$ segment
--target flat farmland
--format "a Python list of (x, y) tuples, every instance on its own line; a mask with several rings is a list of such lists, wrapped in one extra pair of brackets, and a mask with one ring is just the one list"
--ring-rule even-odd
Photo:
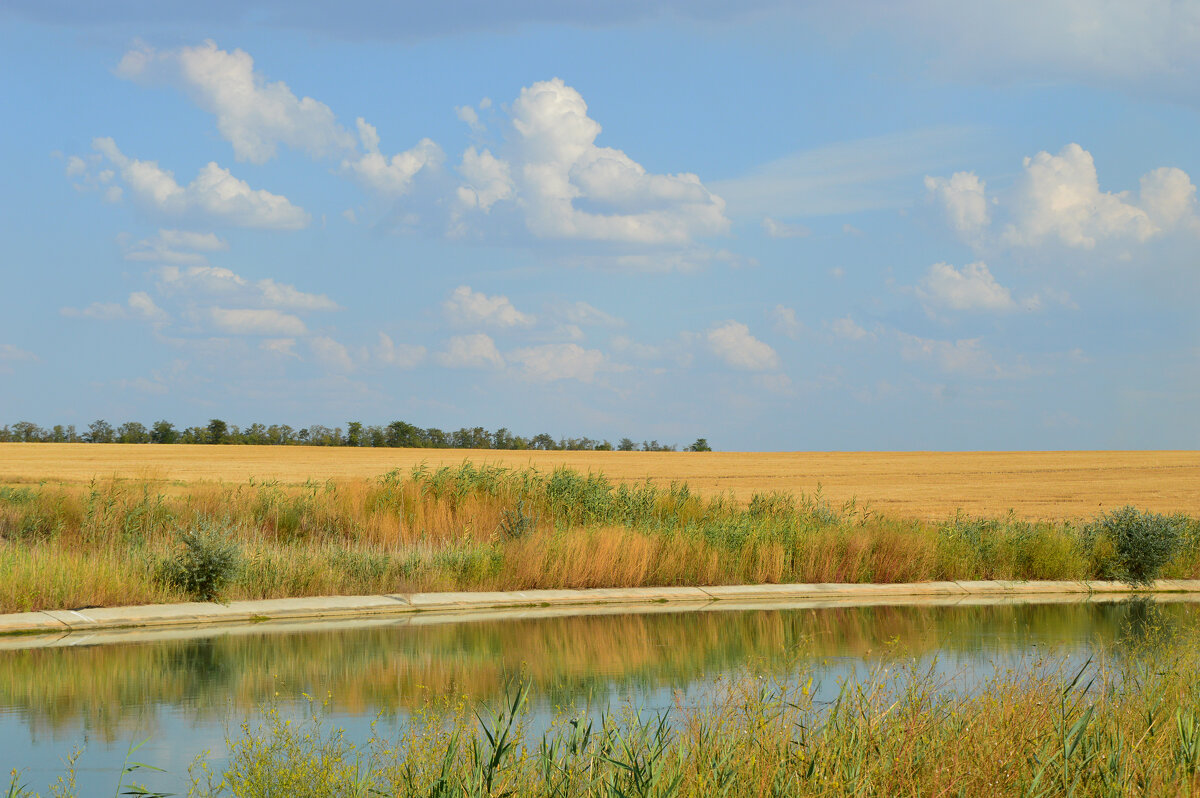
[(976, 516), (999, 516), (1011, 511), (1026, 519), (1080, 519), (1127, 503), (1156, 511), (1200, 516), (1200, 451), (969, 452), (705, 453), (581, 452), (237, 446), (82, 444), (0, 444), (0, 484), (79, 484), (113, 478), (161, 484), (166, 491), (185, 490), (190, 483), (277, 480), (284, 483), (372, 478), (393, 469), (407, 470), (422, 463), (434, 468), (468, 461), (547, 471), (562, 466), (584, 472), (602, 473), (615, 482), (687, 482), (691, 489), (705, 495), (732, 494), (744, 502), (757, 492), (782, 491), (813, 494), (820, 485), (824, 497), (837, 504), (853, 498), (887, 516), (932, 519), (951, 517), (959, 510)]

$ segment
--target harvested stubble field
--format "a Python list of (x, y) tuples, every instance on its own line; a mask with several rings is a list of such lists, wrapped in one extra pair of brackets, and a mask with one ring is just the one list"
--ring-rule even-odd
[(1108, 509), (1129, 504), (1157, 512), (1200, 515), (1200, 451), (1126, 451), (1024, 452), (702, 453), (584, 452), (238, 446), (82, 444), (0, 444), (0, 484), (62, 483), (79, 484), (115, 478), (157, 483), (174, 490), (198, 482), (242, 483), (252, 479), (297, 484), (310, 480), (352, 480), (376, 477), (395, 468), (406, 471), (424, 462), (432, 468), (469, 462), (550, 471), (560, 466), (586, 473), (602, 473), (615, 484), (651, 481), (663, 487), (680, 480), (702, 496), (729, 495), (747, 502), (753, 493), (785, 492), (814, 494), (820, 485), (823, 497), (837, 504), (852, 498), (891, 518), (946, 519), (959, 513), (992, 518), (1014, 512), (1017, 518), (1059, 520), (1090, 518)]

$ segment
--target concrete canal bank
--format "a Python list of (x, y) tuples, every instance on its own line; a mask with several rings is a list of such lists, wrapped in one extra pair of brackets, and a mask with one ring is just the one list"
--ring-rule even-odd
[(45, 611), (0, 615), (0, 635), (52, 634), (126, 628), (185, 626), (310, 619), (380, 616), (427, 612), (448, 613), (499, 609), (664, 604), (707, 604), (728, 602), (742, 605), (785, 601), (824, 604), (886, 603), (890, 604), (1002, 602), (1057, 597), (1120, 599), (1129, 595), (1200, 594), (1200, 580), (1179, 581), (1161, 580), (1149, 588), (1136, 589), (1119, 582), (1044, 581), (1040, 582), (960, 581), (901, 584), (813, 584), (670, 587), (394, 594), (369, 596), (332, 596), (231, 602), (226, 604), (205, 602)]

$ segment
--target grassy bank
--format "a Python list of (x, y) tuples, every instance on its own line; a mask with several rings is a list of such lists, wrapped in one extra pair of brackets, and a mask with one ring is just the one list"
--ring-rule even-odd
[[(820, 701), (803, 671), (780, 683), (757, 676), (717, 684), (701, 707), (679, 706), (665, 714), (646, 713), (629, 706), (611, 708), (598, 718), (565, 709), (547, 731), (530, 732), (539, 722), (517, 689), (490, 710), (457, 700), (430, 702), (395, 734), (354, 741), (328, 722), (319, 706), (307, 722), (294, 722), (272, 707), (228, 737), (228, 761), (214, 773), (201, 763), (192, 769), (192, 796), (345, 795), (502, 796), (712, 796), (1068, 795), (1072, 796), (1191, 795), (1200, 787), (1200, 695), (1193, 675), (1200, 667), (1200, 649), (1191, 631), (1188, 639), (1133, 652), (1122, 650), (1082, 666), (1046, 665), (1028, 673), (1002, 672), (973, 689), (949, 689), (932, 670), (909, 670), (896, 662), (844, 687), (833, 703)], [(14, 773), (12, 796), (30, 796)], [(67, 776), (58, 794), (73, 794), (73, 777)]]
[[(1128, 569), (1117, 540), (1095, 524), (959, 517), (936, 523), (880, 517), (853, 502), (832, 506), (819, 495), (758, 494), (747, 503), (693, 494), (686, 485), (614, 485), (602, 476), (559, 469), (550, 473), (466, 464), (459, 467), (392, 472), (376, 479), (287, 485), (269, 482), (193, 485), (178, 493), (148, 482), (113, 481), (80, 486), (0, 487), (0, 612), (177, 601), (197, 595), (196, 571), (227, 599), (391, 592), (807, 582), (911, 582), (942, 579), (1110, 579)], [(1175, 537), (1160, 576), (1182, 579), (1200, 577), (1200, 522), (1178, 516), (1167, 520)]]

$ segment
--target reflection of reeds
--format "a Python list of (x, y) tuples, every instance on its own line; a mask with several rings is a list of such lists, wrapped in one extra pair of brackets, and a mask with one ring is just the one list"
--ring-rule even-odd
[(610, 706), (598, 718), (570, 708), (539, 733), (521, 687), (511, 683), (486, 707), (472, 713), (472, 702), (453, 697), (428, 702), (392, 736), (375, 731), (370, 740), (354, 740), (330, 722), (324, 707), (315, 705), (309, 718), (297, 723), (269, 701), (260, 718), (228, 736), (228, 756), (211, 781), (198, 772), (191, 795), (316, 795), (707, 796), (1069, 795), (1081, 798), (1120, 795), (1191, 795), (1200, 785), (1200, 695), (1194, 685), (1200, 650), (1194, 635), (1186, 635), (1153, 649), (1137, 649), (1082, 665), (1052, 660), (1031, 671), (996, 673), (974, 690), (956, 690), (933, 670), (889, 663), (845, 684), (832, 704), (818, 700), (804, 671), (786, 682), (758, 672), (717, 681), (701, 705), (648, 714), (631, 705)]
[[(283, 486), (277, 483), (195, 484), (180, 493), (163, 493), (149, 483), (113, 481), (73, 487), (0, 488), (0, 612), (179, 600), (185, 597), (155, 579), (156, 565), (174, 550), (176, 530), (209, 523), (224, 529), (240, 548), (242, 566), (226, 593), (228, 599), (449, 590), (801, 582), (910, 582), (937, 579), (1079, 579), (1100, 576), (1111, 553), (1070, 524), (962, 518), (937, 523), (881, 518), (854, 505), (832, 506), (817, 496), (757, 495), (744, 505), (722, 496), (702, 498), (680, 482), (667, 488), (611, 483), (602, 476), (562, 470), (544, 473), (465, 464), (460, 467), (393, 472), (376, 479)], [(1187, 520), (1187, 542), (1165, 577), (1200, 576), (1200, 524)]]
[[(1027, 648), (1032, 641), (1088, 640), (1104, 646), (1125, 636), (1131, 612), (1146, 611), (1136, 606), (1081, 604), (953, 607), (871, 607), (786, 611), (767, 610), (575, 617), (421, 626), (403, 625), (322, 632), (245, 634), (153, 643), (16, 650), (0, 653), (0, 706), (18, 710), (32, 725), (64, 729), (81, 723), (110, 740), (127, 733), (148, 704), (187, 705), (202, 716), (223, 717), (231, 704), (245, 712), (276, 690), (333, 695), (337, 710), (360, 714), (417, 708), (431, 695), (459, 695), (474, 701), (495, 699), (507, 679), (521, 672), (533, 683), (534, 693), (560, 705), (589, 695), (606, 695), (615, 687), (674, 687), (756, 663), (770, 673), (787, 674), (798, 662), (831, 657), (867, 658), (975, 651), (984, 646)], [(1164, 618), (1184, 628), (1195, 621), (1193, 605), (1163, 605)]]

